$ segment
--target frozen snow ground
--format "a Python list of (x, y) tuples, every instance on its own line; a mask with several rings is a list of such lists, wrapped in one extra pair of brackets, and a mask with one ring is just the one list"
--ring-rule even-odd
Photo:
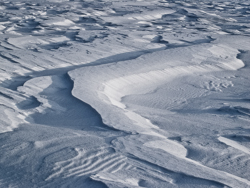
[(250, 98), (249, 94), (250, 34), (250, 4), (248, 0), (236, 1), (201, 1), (189, 0), (185, 1), (131, 0), (120, 1), (42, 0), (13, 0), (0, 2), (0, 163), (0, 187), (154, 187), (231, 187), (244, 188), (250, 187), (250, 139), (249, 132)]

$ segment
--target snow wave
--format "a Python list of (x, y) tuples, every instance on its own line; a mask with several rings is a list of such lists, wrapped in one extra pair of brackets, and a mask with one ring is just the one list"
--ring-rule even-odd
[[(153, 91), (163, 84), (169, 82), (173, 79), (189, 75), (205, 74), (210, 72), (227, 71), (234, 71), (244, 67), (244, 63), (240, 60), (236, 58), (239, 51), (226, 45), (217, 45), (215, 41), (215, 44), (198, 45), (197, 47), (190, 47), (179, 50), (174, 49), (166, 51), (156, 52), (152, 54), (145, 55), (135, 60), (119, 63), (83, 68), (68, 72), (74, 82), (73, 95), (83, 101), (88, 103), (99, 112), (102, 117), (104, 123), (109, 126), (134, 134), (142, 135), (150, 135), (151, 139), (147, 138), (144, 142), (144, 146), (155, 149), (157, 148), (161, 149), (185, 162), (188, 167), (191, 164), (207, 172), (206, 176), (194, 174), (183, 169), (181, 171), (184, 173), (203, 178), (220, 182), (230, 186), (243, 186), (250, 185), (250, 182), (244, 179), (225, 172), (209, 168), (187, 158), (187, 149), (180, 144), (167, 138), (166, 132), (155, 125), (141, 115), (131, 110), (127, 109), (125, 104), (122, 103), (122, 98), (131, 95), (138, 94), (142, 95)], [(155, 62), (156, 55), (159, 58)], [(211, 174), (217, 174), (218, 178)], [(232, 178), (235, 181), (228, 181)], [(86, 81), (83, 85), (82, 80)], [(181, 55), (185, 53), (185, 57)]]

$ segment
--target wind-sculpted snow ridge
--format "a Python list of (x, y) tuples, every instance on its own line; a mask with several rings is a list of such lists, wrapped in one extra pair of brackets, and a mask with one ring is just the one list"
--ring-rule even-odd
[(250, 98), (249, 93), (250, 25), (249, 20), (250, 12), (248, 0), (236, 1), (201, 1), (187, 0), (183, 1), (133, 0), (116, 1), (112, 0), (89, 1), (77, 0), (9, 0), (0, 2), (0, 164), (0, 187), (42, 187), (46, 188), (57, 187), (124, 187), (189, 188), (234, 187), (245, 188), (250, 187), (249, 130)]
[[(188, 151), (181, 143), (171, 140), (168, 131), (155, 125), (148, 119), (138, 113), (134, 110), (127, 107), (123, 100), (126, 96), (143, 95), (157, 91), (161, 86), (173, 80), (188, 76), (192, 76), (217, 72), (234, 71), (244, 67), (244, 63), (240, 60), (236, 58), (239, 51), (226, 44), (232, 42), (227, 39), (221, 39), (223, 45), (217, 43), (217, 41), (211, 44), (202, 44), (196, 47), (187, 47), (179, 50), (173, 49), (142, 56), (135, 60), (119, 63), (82, 68), (69, 72), (74, 84), (73, 95), (95, 108), (101, 115), (104, 123), (117, 129), (125, 131), (131, 134), (123, 139), (118, 138), (112, 142), (118, 149), (120, 144), (125, 146), (126, 150), (122, 146), (122, 150), (131, 154), (141, 156), (146, 150), (149, 155), (142, 158), (152, 162), (152, 155), (154, 157), (153, 161), (165, 161), (150, 153), (150, 148), (163, 150), (177, 161), (174, 168), (166, 162), (162, 163), (169, 169), (199, 178), (210, 180), (224, 184), (231, 187), (245, 187), (250, 186), (250, 182), (248, 180), (220, 170), (207, 167), (196, 161), (187, 158)], [(134, 154), (133, 147), (142, 147), (144, 151), (138, 151)], [(227, 140), (220, 137), (219, 140), (225, 143), (229, 143)], [(193, 97), (186, 94), (186, 101)], [(81, 80), (88, 80), (83, 86)], [(146, 100), (142, 102), (147, 104)]]

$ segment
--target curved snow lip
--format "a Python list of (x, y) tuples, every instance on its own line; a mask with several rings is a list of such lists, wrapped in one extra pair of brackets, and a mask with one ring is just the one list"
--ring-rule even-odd
[[(165, 137), (157, 132), (158, 127), (152, 124), (149, 120), (134, 112), (126, 109), (126, 106), (120, 101), (123, 97), (134, 94), (144, 94), (155, 89), (163, 83), (168, 82), (177, 77), (199, 73), (204, 73), (216, 71), (231, 70), (235, 70), (244, 67), (244, 63), (236, 57), (239, 51), (224, 45), (201, 45), (201, 47), (195, 47), (183, 48), (183, 53), (187, 54), (197, 49), (198, 54), (188, 56), (190, 57), (182, 57), (175, 59), (169, 58), (167, 53), (170, 51), (171, 56), (176, 50), (171, 50), (153, 53), (154, 55), (161, 56), (162, 61), (153, 64), (151, 55), (145, 55), (134, 60), (108, 65), (103, 65), (84, 68), (68, 72), (75, 85), (72, 92), (73, 95), (81, 100), (88, 103), (96, 109), (101, 115), (105, 124), (126, 131), (152, 135), (162, 138)], [(80, 80), (84, 80), (85, 84), (83, 85)], [(203, 51), (198, 49), (199, 48), (203, 49)], [(115, 118), (112, 114), (115, 114)]]
[[(154, 141), (146, 141), (145, 146), (163, 150), (177, 157), (199, 166), (205, 170), (210, 170), (215, 173), (224, 174), (220, 177), (221, 182), (230, 186), (231, 183), (226, 181), (229, 177), (239, 181), (239, 185), (244, 184), (250, 185), (250, 182), (244, 179), (225, 172), (212, 169), (202, 165), (197, 162), (187, 158), (187, 149), (180, 144), (167, 138), (165, 133), (147, 119), (135, 112), (127, 109), (125, 104), (122, 103), (121, 99), (126, 96), (136, 94), (144, 94), (150, 92), (164, 83), (169, 82), (177, 77), (218, 71), (233, 70), (237, 70), (245, 66), (241, 60), (236, 58), (239, 51), (226, 45), (210, 44), (202, 44), (197, 47), (190, 47), (184, 48), (180, 51), (174, 49), (154, 53), (142, 56), (134, 60), (127, 61), (120, 63), (81, 68), (68, 73), (74, 82), (74, 87), (72, 91), (73, 96), (91, 105), (101, 116), (105, 124), (114, 128), (134, 134), (142, 134), (152, 136), (156, 138)], [(155, 62), (156, 55), (158, 61)], [(158, 146), (164, 143), (164, 146)], [(213, 176), (207, 179), (213, 179)]]

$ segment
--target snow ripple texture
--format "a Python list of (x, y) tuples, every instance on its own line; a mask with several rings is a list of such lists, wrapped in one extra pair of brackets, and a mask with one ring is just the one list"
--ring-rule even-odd
[(185, 1), (131, 0), (118, 1), (44, 0), (14, 0), (0, 2), (0, 173), (0, 187), (112, 187), (155, 187), (184, 188), (229, 187), (246, 188), (250, 187), (250, 138), (249, 133), (250, 97), (249, 92), (250, 26), (250, 4), (248, 0), (236, 1), (201, 1), (189, 0)]

